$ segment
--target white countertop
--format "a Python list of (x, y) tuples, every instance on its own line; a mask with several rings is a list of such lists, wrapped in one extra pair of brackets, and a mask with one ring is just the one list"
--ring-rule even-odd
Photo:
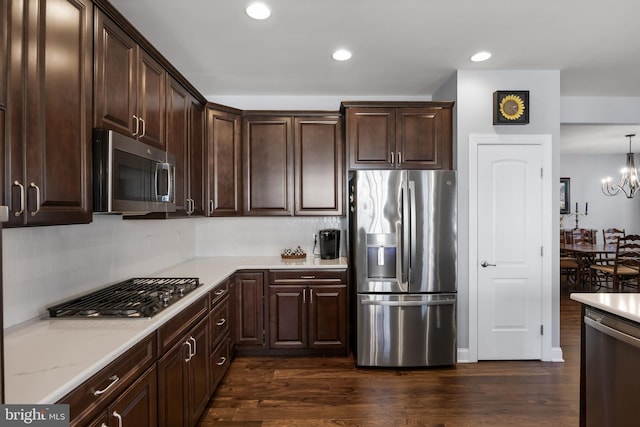
[(570, 298), (583, 304), (600, 309), (627, 319), (640, 323), (640, 293), (571, 293)]
[(5, 390), (6, 403), (30, 404), (55, 402), (64, 396), (197, 299), (205, 294), (237, 270), (254, 269), (263, 270), (272, 269), (347, 268), (347, 259), (325, 260), (315, 257), (298, 260), (283, 260), (277, 257), (230, 257), (196, 258), (149, 275), (159, 277), (198, 277), (204, 285), (191, 292), (182, 300), (173, 304), (152, 318), (132, 319), (35, 319), (4, 330)]

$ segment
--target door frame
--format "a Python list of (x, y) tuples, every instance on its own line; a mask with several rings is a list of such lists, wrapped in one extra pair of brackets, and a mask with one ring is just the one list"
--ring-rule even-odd
[(542, 345), (541, 353), (543, 361), (563, 361), (560, 348), (553, 349), (553, 277), (552, 273), (553, 235), (553, 227), (552, 220), (557, 217), (553, 210), (553, 197), (558, 192), (553, 190), (552, 169), (552, 135), (548, 134), (532, 135), (522, 134), (510, 134), (506, 135), (492, 134), (469, 134), (469, 262), (468, 266), (469, 288), (469, 340), (468, 357), (470, 362), (478, 362), (478, 276), (477, 271), (479, 263), (477, 250), (478, 238), (477, 218), (478, 188), (477, 172), (478, 148), (482, 145), (540, 145), (542, 150), (542, 189), (543, 199), (541, 208), (542, 222), (542, 242), (543, 248), (542, 263), (541, 316), (543, 328)]

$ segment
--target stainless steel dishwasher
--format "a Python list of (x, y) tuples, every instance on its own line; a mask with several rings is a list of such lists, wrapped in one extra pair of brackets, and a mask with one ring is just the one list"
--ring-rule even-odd
[(616, 316), (590, 307), (586, 307), (584, 321), (585, 325), (585, 384), (584, 419), (582, 425), (597, 427), (614, 427), (637, 426), (640, 419), (640, 406), (637, 401), (640, 394), (640, 324)]

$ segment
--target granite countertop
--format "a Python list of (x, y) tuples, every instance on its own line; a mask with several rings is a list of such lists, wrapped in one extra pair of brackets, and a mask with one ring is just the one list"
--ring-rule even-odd
[(5, 398), (6, 403), (36, 404), (54, 403), (155, 330), (193, 302), (214, 288), (236, 271), (252, 269), (262, 270), (273, 269), (344, 269), (348, 267), (346, 258), (331, 260), (309, 257), (304, 259), (284, 260), (277, 257), (227, 257), (195, 258), (147, 276), (152, 277), (198, 277), (203, 285), (152, 318), (130, 319), (75, 319), (51, 318), (34, 319), (4, 330)]
[(571, 293), (570, 298), (581, 303), (619, 316), (632, 321), (640, 323), (640, 293)]

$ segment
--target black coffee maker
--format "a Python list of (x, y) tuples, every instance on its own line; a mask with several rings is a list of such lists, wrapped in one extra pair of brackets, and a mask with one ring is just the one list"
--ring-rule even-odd
[(319, 230), (319, 235), (320, 255), (321, 259), (335, 259), (339, 257), (340, 247), (340, 230), (334, 229)]

